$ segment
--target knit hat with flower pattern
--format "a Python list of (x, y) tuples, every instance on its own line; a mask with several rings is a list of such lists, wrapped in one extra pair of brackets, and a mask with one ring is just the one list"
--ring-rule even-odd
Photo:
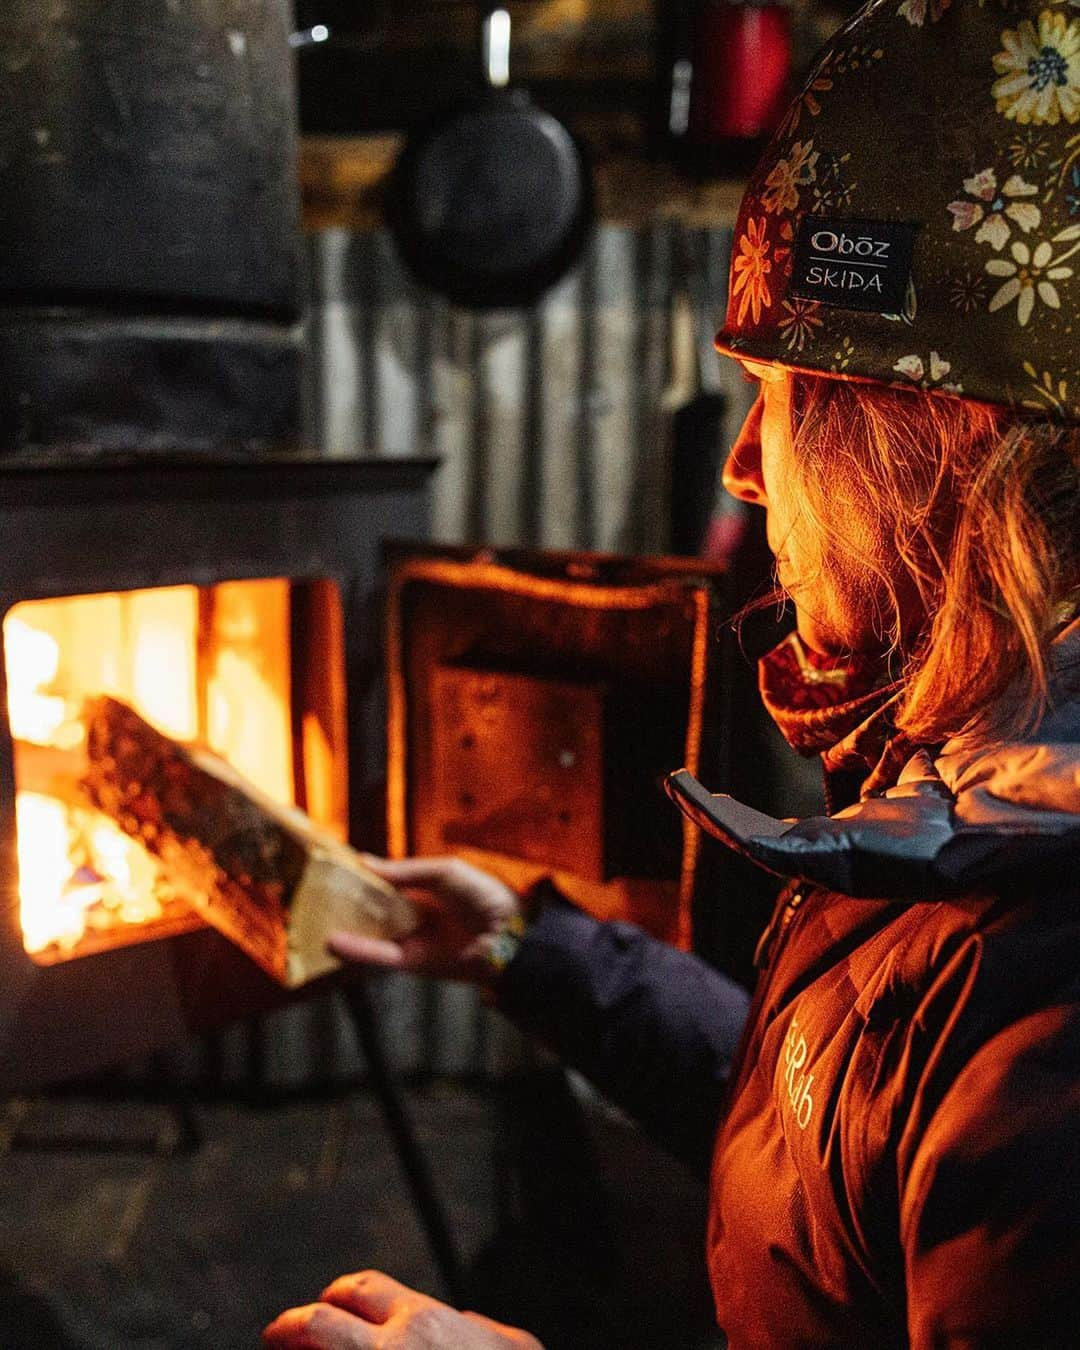
[(818, 373), (949, 393), (1069, 421), (1080, 419), (1080, 10), (1063, 0), (871, 0), (830, 41), (751, 178), (736, 225), (727, 317), (716, 346), (725, 353)]

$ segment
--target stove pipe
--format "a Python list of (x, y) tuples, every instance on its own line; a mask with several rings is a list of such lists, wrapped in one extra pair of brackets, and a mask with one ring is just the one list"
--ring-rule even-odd
[(4, 1), (0, 38), (0, 454), (295, 449), (300, 423), (300, 247), (295, 94), (288, 0), (11, 0)]

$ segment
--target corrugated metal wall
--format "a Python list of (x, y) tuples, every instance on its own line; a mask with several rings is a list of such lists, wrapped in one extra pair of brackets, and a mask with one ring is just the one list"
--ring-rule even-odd
[[(738, 426), (751, 394), (734, 367), (711, 356), (711, 335), (723, 310), (730, 239), (728, 230), (690, 231), (671, 221), (642, 232), (601, 226), (579, 267), (533, 309), (479, 314), (455, 308), (417, 287), (403, 270), (388, 234), (329, 231), (309, 237), (310, 355), (306, 393), (309, 443), (331, 456), (361, 452), (381, 456), (438, 455), (442, 462), (433, 489), (433, 537), (442, 541), (663, 553), (668, 547), (670, 415), (695, 392), (699, 376), (729, 398), (728, 431)], [(157, 1067), (167, 1075), (225, 1086), (280, 1089), (347, 1080), (364, 1069), (353, 1029), (337, 996), (329, 995), (241, 1026), (163, 1057)], [(481, 1006), (472, 990), (390, 975), (373, 980), (373, 992), (393, 1065), (404, 1072), (495, 1073), (528, 1053), (512, 1029)]]
[[(403, 270), (389, 235), (327, 231), (310, 237), (309, 259), (311, 293), (308, 428), (313, 443), (330, 455), (362, 451), (385, 457), (433, 452), (443, 460), (434, 488), (433, 535), (445, 541), (641, 552), (664, 551), (667, 541), (670, 413), (694, 392), (696, 355), (708, 344), (723, 308), (730, 238), (727, 230), (690, 231), (671, 221), (642, 232), (601, 226), (578, 269), (529, 310), (469, 313), (420, 290)], [(746, 388), (734, 367), (709, 356), (705, 374), (730, 396), (734, 419), (746, 405)]]

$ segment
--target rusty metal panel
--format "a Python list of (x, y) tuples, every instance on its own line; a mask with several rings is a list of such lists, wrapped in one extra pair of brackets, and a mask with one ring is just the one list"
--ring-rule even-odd
[(431, 807), (447, 849), (469, 847), (490, 850), (564, 869), (596, 881), (605, 880), (603, 801), (605, 694), (601, 686), (496, 670), (443, 667), (433, 673), (432, 757), (434, 766)]
[(388, 625), (388, 836), (393, 855), (459, 852), (522, 889), (544, 873), (553, 876), (566, 895), (601, 918), (627, 918), (674, 943), (689, 944), (691, 899), (698, 860), (698, 838), (665, 803), (659, 783), (672, 768), (699, 761), (706, 735), (706, 694), (722, 699), (722, 689), (707, 677), (721, 650), (710, 642), (723, 574), (688, 560), (522, 551), (506, 552), (403, 545), (391, 570)]

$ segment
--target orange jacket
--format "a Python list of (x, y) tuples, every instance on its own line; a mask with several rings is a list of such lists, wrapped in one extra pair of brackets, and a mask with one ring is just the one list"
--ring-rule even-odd
[(936, 902), (858, 901), (818, 887), (790, 886), (782, 896), (712, 1167), (708, 1258), (718, 1317), (733, 1350), (795, 1350), (799, 1347), (1017, 1347), (1074, 1346), (1080, 1318), (1080, 886), (1040, 887), (1033, 878), (1008, 898), (990, 893)]
[(914, 753), (893, 787), (825, 819), (776, 822), (722, 798), (696, 797), (697, 815), (735, 846), (777, 871), (793, 875), (759, 949), (762, 972), (712, 1160), (708, 1259), (718, 1314), (733, 1350), (907, 1346), (922, 1350), (1080, 1345), (1080, 702), (1065, 702), (1022, 744), (952, 741), (938, 754)]
[(715, 1134), (707, 1255), (718, 1316), (732, 1350), (885, 1350), (1042, 1350), (1080, 1345), (1080, 704), (1072, 702), (1044, 722), (1037, 740), (1017, 745), (949, 745), (938, 757), (916, 754), (891, 789), (827, 818), (783, 823), (699, 791), (696, 816), (741, 850), (790, 878), (759, 949), (761, 974), (739, 1049), (734, 1046), (746, 1009), (739, 989), (696, 957), (666, 948), (625, 924), (599, 924), (560, 902), (547, 907), (505, 973), (499, 1002), (692, 1162)]

